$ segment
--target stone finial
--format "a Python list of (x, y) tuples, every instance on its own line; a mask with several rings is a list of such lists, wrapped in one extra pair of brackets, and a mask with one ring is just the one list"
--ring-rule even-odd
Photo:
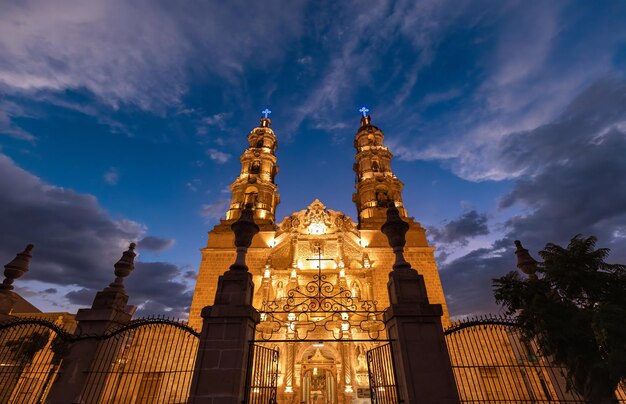
[(259, 226), (254, 221), (254, 213), (252, 209), (252, 204), (246, 204), (244, 210), (242, 210), (241, 215), (238, 220), (231, 225), (231, 228), (235, 234), (235, 243), (237, 254), (235, 262), (230, 266), (230, 270), (236, 270), (249, 271), (245, 261), (247, 250), (251, 244), (253, 238), (260, 230)]
[(537, 279), (536, 271), (538, 262), (530, 255), (528, 249), (523, 248), (522, 244), (519, 240), (515, 240), (514, 243), (516, 247), (515, 253), (517, 257), (517, 267), (531, 279)]
[(402, 220), (400, 216), (399, 211), (395, 206), (395, 204), (392, 200), (388, 205), (386, 222), (382, 225), (381, 230), (386, 236), (396, 256), (395, 262), (393, 266), (393, 270), (404, 269), (411, 269), (410, 265), (404, 258), (403, 254), (406, 241), (406, 234), (409, 229), (409, 224)]
[(5, 290), (9, 291), (14, 289), (12, 284), (16, 278), (20, 278), (23, 274), (29, 270), (29, 264), (32, 257), (31, 252), (34, 246), (33, 244), (28, 244), (23, 252), (17, 254), (13, 260), (4, 266), (5, 270), (4, 272), (5, 278), (0, 286), (0, 290)]
[(116, 277), (114, 282), (109, 285), (110, 289), (120, 290), (124, 289), (124, 278), (128, 276), (134, 269), (134, 258), (136, 257), (136, 253), (134, 251), (136, 244), (134, 243), (130, 243), (128, 250), (123, 253), (121, 258), (114, 264)]

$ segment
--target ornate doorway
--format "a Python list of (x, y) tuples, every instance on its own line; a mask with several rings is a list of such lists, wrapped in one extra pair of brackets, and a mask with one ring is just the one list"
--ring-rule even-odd
[[(301, 280), (293, 276), (286, 282), (280, 281), (274, 294), (266, 294), (273, 299), (263, 300), (259, 311), (261, 322), (257, 325), (255, 344), (274, 347), (280, 355), (277, 377), (279, 386), (283, 386), (277, 397), (278, 402), (317, 404), (370, 403), (370, 379), (366, 355), (369, 350), (389, 342), (382, 311), (378, 309), (376, 300), (367, 300), (357, 282), (346, 283), (343, 263), (335, 269), (324, 268), (323, 262), (333, 260), (323, 257), (322, 240), (313, 240), (315, 256), (305, 260), (315, 263), (317, 267), (311, 275), (303, 274)], [(384, 371), (390, 373), (386, 378), (395, 380), (394, 367), (385, 367)], [(249, 380), (255, 380), (256, 375), (251, 375)]]
[(335, 359), (324, 354), (321, 349), (317, 348), (311, 355), (302, 362), (301, 402), (308, 404), (337, 404), (337, 368)]

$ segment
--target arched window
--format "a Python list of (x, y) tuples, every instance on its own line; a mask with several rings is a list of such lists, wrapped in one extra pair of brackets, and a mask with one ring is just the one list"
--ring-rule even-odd
[(376, 190), (376, 198), (377, 206), (382, 207), (387, 207), (388, 203), (390, 200), (389, 194), (387, 189), (385, 188), (381, 188)]
[(263, 140), (263, 138), (259, 138), (256, 144), (257, 149), (258, 148), (260, 148), (264, 147)]
[(261, 164), (259, 160), (256, 160), (252, 162), (250, 170), (250, 173), (255, 174), (261, 173), (260, 172)]
[(379, 164), (378, 160), (373, 160), (371, 165), (372, 167), (372, 171), (375, 172), (380, 172), (380, 162)]
[(244, 195), (244, 206), (248, 204), (252, 204), (254, 207), (258, 199), (258, 189), (255, 187), (248, 187), (245, 192)]

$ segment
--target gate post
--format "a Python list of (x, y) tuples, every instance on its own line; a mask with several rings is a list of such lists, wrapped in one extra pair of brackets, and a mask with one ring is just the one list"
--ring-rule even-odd
[(405, 236), (410, 226), (400, 218), (398, 209), (391, 204), (387, 211), (387, 220), (380, 229), (387, 237), (396, 256), (393, 268), (389, 275), (388, 288), (390, 306), (385, 312), (384, 316), (389, 336), (392, 341), (394, 365), (402, 402), (432, 404), (443, 403), (458, 404), (459, 399), (453, 371), (441, 324), (442, 308), (440, 304), (430, 304), (428, 298), (423, 276), (418, 274), (404, 258), (403, 253), (406, 241)]
[(247, 204), (240, 217), (231, 227), (235, 235), (235, 243), (237, 254), (236, 260), (224, 274), (219, 277), (214, 305), (204, 307), (202, 311), (203, 324), (188, 404), (241, 404), (246, 398), (245, 384), (248, 360), (256, 325), (260, 320), (260, 315), (252, 305), (254, 284), (245, 261), (246, 253), (254, 235), (259, 232), (259, 228), (254, 222), (251, 205)]
[[(115, 281), (101, 291), (97, 292), (91, 308), (79, 310), (76, 316), (78, 323), (75, 335), (102, 336), (115, 326), (127, 324), (133, 315), (127, 309), (128, 296), (125, 291), (123, 280), (134, 269), (135, 243), (131, 243), (128, 250), (124, 252), (121, 258), (115, 265)], [(90, 370), (94, 364), (100, 341), (94, 338), (75, 340), (70, 346), (69, 351), (63, 360), (57, 379), (52, 387), (46, 403), (53, 404), (83, 403), (81, 395)]]

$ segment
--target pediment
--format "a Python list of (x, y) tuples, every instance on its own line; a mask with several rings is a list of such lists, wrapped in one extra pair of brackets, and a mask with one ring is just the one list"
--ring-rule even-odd
[(357, 229), (356, 224), (347, 216), (341, 212), (328, 209), (319, 199), (315, 199), (306, 209), (293, 213), (285, 218), (278, 226), (280, 233), (286, 232), (315, 235), (330, 234), (338, 232), (351, 232), (357, 234)]

